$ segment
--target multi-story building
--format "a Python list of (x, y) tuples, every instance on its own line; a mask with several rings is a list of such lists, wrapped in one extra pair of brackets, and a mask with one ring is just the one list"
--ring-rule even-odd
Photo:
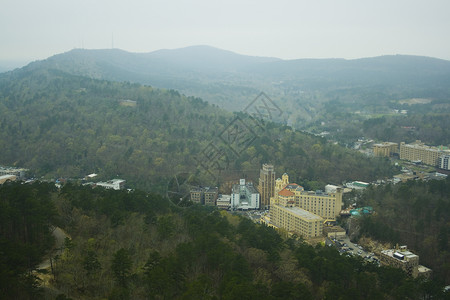
[(334, 192), (326, 193), (322, 191), (305, 191), (303, 187), (293, 183), (289, 183), (289, 177), (287, 174), (283, 174), (282, 179), (276, 179), (276, 196), (272, 198), (275, 203), (283, 205), (289, 204), (292, 202), (295, 206), (303, 209), (320, 216), (326, 220), (335, 220), (339, 215), (342, 208), (342, 200), (343, 192), (342, 188), (337, 187)]
[(216, 201), (218, 197), (218, 188), (216, 187), (209, 187), (204, 189), (204, 204), (208, 206), (214, 206), (216, 205)]
[(216, 201), (216, 205), (219, 209), (223, 209), (226, 210), (230, 209), (231, 205), (231, 195), (219, 195), (219, 196)]
[(198, 204), (202, 204), (203, 202), (203, 188), (199, 187), (195, 187), (190, 190), (190, 200), (194, 203)]
[(342, 203), (342, 189), (337, 187), (335, 192), (331, 193), (326, 193), (319, 191), (314, 192), (310, 191), (305, 191), (304, 188), (294, 183), (289, 183), (289, 175), (283, 174), (282, 178), (276, 180), (275, 189), (275, 196), (271, 198), (270, 213), (271, 222), (276, 226), (281, 227), (289, 231), (292, 231), (307, 238), (319, 236), (322, 234), (324, 220), (335, 220), (341, 211)]
[(275, 205), (271, 205), (270, 210), (270, 220), (275, 226), (283, 228), (290, 232), (294, 232), (306, 238), (317, 237), (322, 235), (323, 227), (323, 220), (321, 217), (300, 208), (291, 206)]
[(416, 277), (417, 275), (417, 269), (419, 260), (419, 256), (414, 254), (409, 251), (401, 251), (393, 249), (387, 250), (382, 250), (379, 258), (382, 264), (387, 265), (394, 267), (403, 269), (408, 275)]
[(327, 194), (321, 191), (309, 191), (299, 190), (296, 192), (295, 201), (296, 206), (318, 215), (327, 220), (335, 220), (339, 214), (342, 208), (342, 197), (343, 193), (341, 188), (338, 188), (336, 192), (334, 193)]
[(216, 205), (216, 201), (218, 197), (218, 188), (216, 187), (195, 187), (190, 190), (190, 198), (193, 203), (215, 206)]
[(261, 208), (265, 209), (269, 207), (270, 203), (270, 198), (274, 196), (275, 192), (275, 175), (274, 166), (270, 164), (263, 164), (262, 168), (260, 171), (259, 185), (258, 188), (260, 194), (261, 202)]
[(408, 275), (415, 277), (420, 276), (418, 275), (429, 277), (432, 270), (419, 264), (419, 256), (409, 251), (406, 246), (402, 246), (395, 249), (383, 250), (381, 251), (380, 260), (381, 264), (388, 265), (394, 267), (403, 269)]
[(239, 184), (235, 184), (232, 188), (231, 201), (231, 209), (236, 210), (260, 209), (260, 195), (252, 183), (245, 183), (245, 179), (241, 179)]
[(409, 144), (405, 144), (404, 142), (400, 143), (400, 159), (412, 161), (420, 161), (425, 164), (433, 166), (437, 166), (438, 164), (439, 157), (443, 154), (442, 151), (435, 147), (431, 147), (424, 144), (418, 139), (415, 143)]
[(450, 159), (450, 155), (446, 154), (439, 157), (439, 162), (438, 167), (441, 169), (446, 170), (450, 170), (450, 165), (449, 163)]
[(374, 144), (373, 146), (374, 156), (385, 157), (389, 157), (393, 155), (394, 153), (398, 153), (398, 145), (397, 143), (389, 142), (382, 142), (384, 143)]

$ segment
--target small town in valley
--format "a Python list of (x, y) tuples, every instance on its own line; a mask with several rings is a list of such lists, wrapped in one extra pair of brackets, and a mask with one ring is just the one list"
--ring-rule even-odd
[[(190, 200), (195, 204), (211, 206), (250, 218), (255, 222), (271, 227), (288, 237), (295, 237), (313, 245), (320, 243), (336, 248), (341, 254), (358, 255), (367, 261), (380, 265), (390, 266), (402, 269), (410, 276), (429, 278), (433, 270), (419, 264), (419, 256), (415, 254), (405, 246), (396, 246), (392, 249), (369, 245), (359, 245), (351, 241), (348, 230), (339, 225), (339, 220), (351, 218), (357, 218), (374, 212), (372, 207), (357, 207), (356, 203), (352, 203), (349, 207), (344, 207), (343, 195), (354, 190), (362, 190), (368, 187), (370, 183), (359, 181), (353, 181), (340, 186), (329, 184), (325, 186), (325, 190), (308, 191), (296, 183), (290, 181), (287, 173), (282, 174), (281, 178), (276, 178), (275, 166), (271, 164), (263, 164), (260, 170), (259, 182), (257, 186), (243, 178), (231, 186), (231, 194), (219, 194), (218, 187), (207, 187), (195, 186), (190, 191)], [(392, 183), (399, 182), (393, 179)], [(390, 145), (391, 149), (396, 148)]]

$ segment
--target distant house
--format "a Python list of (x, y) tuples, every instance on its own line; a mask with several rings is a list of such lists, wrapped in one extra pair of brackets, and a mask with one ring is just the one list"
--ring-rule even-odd
[(0, 184), (3, 184), (8, 181), (15, 181), (17, 177), (14, 175), (1, 175), (0, 178)]
[(109, 189), (120, 190), (124, 189), (125, 185), (125, 180), (121, 179), (114, 179), (104, 182), (100, 182), (96, 183), (96, 186), (100, 186), (106, 188), (104, 189)]

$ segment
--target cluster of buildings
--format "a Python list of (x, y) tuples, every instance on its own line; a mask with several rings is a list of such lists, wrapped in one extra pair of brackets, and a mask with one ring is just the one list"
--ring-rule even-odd
[[(26, 180), (26, 174), (29, 170), (24, 168), (2, 167), (0, 165), (0, 185), (7, 181)], [(95, 183), (93, 182), (86, 182), (82, 185), (100, 186), (106, 189), (121, 190), (125, 188), (125, 180), (121, 179), (113, 179), (103, 182), (99, 182)], [(61, 178), (55, 181), (55, 185), (59, 188), (61, 188), (63, 184), (68, 180)], [(98, 175), (94, 173), (86, 176), (83, 180), (93, 180)], [(33, 179), (25, 181), (25, 183), (32, 182), (35, 180)]]
[(444, 170), (449, 170), (450, 151), (441, 147), (434, 147), (426, 145), (419, 140), (410, 144), (402, 142), (400, 144), (389, 142), (385, 142), (373, 145), (373, 151), (375, 156), (381, 156), (385, 157), (398, 156), (400, 159), (415, 162), (420, 162), (427, 165), (434, 166)]
[(239, 183), (232, 186), (231, 195), (223, 195), (218, 193), (218, 187), (195, 187), (190, 190), (190, 198), (193, 203), (211, 206), (216, 206), (219, 208), (229, 210), (253, 210), (260, 209), (260, 194), (251, 182), (246, 182), (245, 179), (241, 179)]
[(239, 183), (232, 186), (231, 195), (218, 195), (218, 187), (196, 187), (190, 190), (191, 201), (195, 203), (207, 205), (215, 205), (219, 208), (233, 210), (253, 210), (260, 209), (269, 210), (270, 218), (265, 218), (266, 222), (271, 226), (283, 228), (300, 236), (307, 238), (322, 236), (324, 223), (331, 221), (335, 221), (341, 210), (343, 189), (339, 187), (334, 187), (325, 192), (321, 191), (305, 191), (303, 187), (295, 183), (290, 183), (288, 174), (283, 174), (282, 178), (275, 179), (275, 173), (273, 165), (267, 164), (263, 164), (260, 173), (259, 184), (257, 187), (242, 178)]
[(270, 199), (270, 223), (275, 226), (283, 228), (306, 238), (312, 238), (322, 236), (324, 223), (331, 221), (335, 221), (337, 216), (339, 216), (342, 206), (342, 201), (343, 189), (338, 187), (334, 192), (312, 191), (305, 191), (303, 187), (295, 183), (290, 183), (288, 174), (283, 174), (282, 178), (276, 180), (273, 195)]
[(24, 180), (26, 176), (26, 171), (27, 173), (28, 169), (21, 168), (5, 167), (0, 167), (0, 184), (3, 184), (8, 181)]
[(212, 206), (216, 205), (216, 202), (218, 198), (218, 188), (216, 187), (196, 187), (190, 190), (191, 201), (194, 203)]

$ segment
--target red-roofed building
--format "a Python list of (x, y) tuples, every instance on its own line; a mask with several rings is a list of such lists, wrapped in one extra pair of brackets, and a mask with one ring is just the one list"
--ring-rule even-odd
[(278, 195), (286, 197), (293, 196), (294, 196), (296, 195), (292, 192), (286, 189), (281, 190), (279, 193), (278, 191)]
[(294, 206), (295, 202), (295, 194), (291, 191), (287, 189), (284, 189), (278, 192), (278, 200), (279, 204), (287, 207), (291, 207)]
[[(316, 191), (305, 191), (303, 187), (295, 183), (289, 183), (289, 176), (285, 173), (282, 177), (282, 179), (276, 179), (275, 196), (271, 200), (271, 205), (295, 206), (301, 208), (318, 215), (325, 220), (335, 220), (342, 208), (342, 188), (336, 188), (335, 192), (326, 193), (320, 190)], [(289, 201), (294, 201), (293, 204)]]

